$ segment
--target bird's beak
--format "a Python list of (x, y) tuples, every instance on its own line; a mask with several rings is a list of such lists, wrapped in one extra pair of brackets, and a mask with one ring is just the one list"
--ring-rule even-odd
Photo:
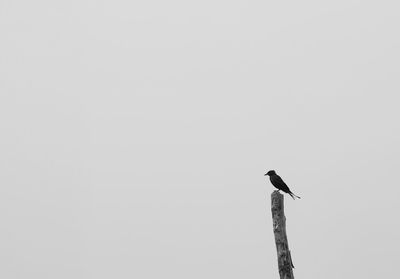
[(264, 174), (265, 177), (267, 174)]

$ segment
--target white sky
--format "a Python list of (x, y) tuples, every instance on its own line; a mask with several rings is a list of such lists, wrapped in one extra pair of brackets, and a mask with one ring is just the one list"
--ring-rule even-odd
[(2, 1), (0, 5), (0, 242), (0, 278), (21, 279), (196, 278), (279, 278), (270, 209), (270, 194), (273, 189), (263, 174), (274, 168), (302, 200), (285, 198), (289, 242), (297, 279), (306, 278), (389, 278), (396, 274), (400, 248), (399, 166), (400, 162), (399, 5), (397, 1), (220, 1), (40, 1)]

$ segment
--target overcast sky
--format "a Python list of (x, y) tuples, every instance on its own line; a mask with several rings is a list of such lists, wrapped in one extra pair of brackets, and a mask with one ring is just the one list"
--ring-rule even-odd
[(141, 278), (207, 279), (278, 278), (277, 260), (270, 209), (270, 196), (273, 188), (263, 173), (274, 168), (302, 200), (285, 199), (288, 237), (297, 279), (389, 278), (398, 273), (400, 242), (399, 168), (400, 164), (399, 3), (395, 1), (233, 1), (215, 0), (195, 1), (109, 1), (51, 1), (1, 0), (0, 5), (0, 251), (0, 277), (10, 279), (78, 279)]

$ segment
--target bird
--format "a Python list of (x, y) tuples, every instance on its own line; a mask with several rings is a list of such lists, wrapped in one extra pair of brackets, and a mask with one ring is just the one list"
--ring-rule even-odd
[(265, 176), (268, 175), (273, 186), (277, 188), (277, 189), (289, 194), (294, 200), (295, 198), (295, 197), (300, 199), (300, 197), (291, 192), (291, 191), (284, 181), (282, 179), (278, 174), (276, 174), (275, 170), (269, 170), (265, 175)]

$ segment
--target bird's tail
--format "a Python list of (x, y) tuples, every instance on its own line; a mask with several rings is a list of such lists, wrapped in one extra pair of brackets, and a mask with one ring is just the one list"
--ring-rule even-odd
[(289, 194), (295, 201), (295, 197), (299, 199), (300, 199), (300, 197), (296, 195), (291, 192)]

